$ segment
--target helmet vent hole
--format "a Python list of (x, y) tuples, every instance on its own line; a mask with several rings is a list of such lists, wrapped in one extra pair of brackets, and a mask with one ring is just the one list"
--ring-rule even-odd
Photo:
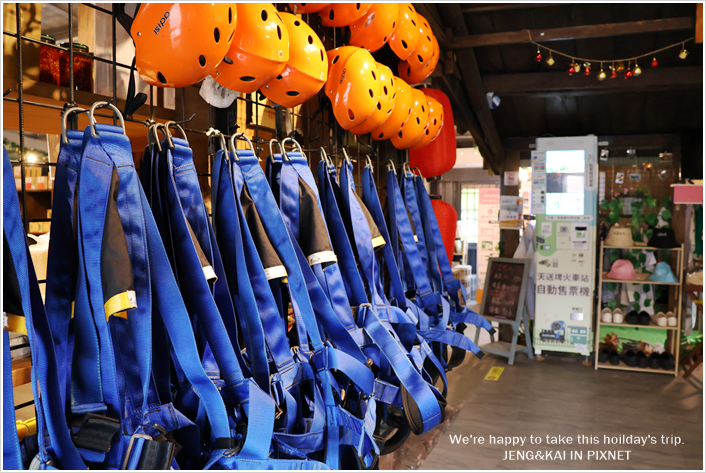
[(431, 40), (430, 36), (427, 36), (428, 41), (432, 42), (431, 41)]
[(437, 119), (435, 117), (434, 121), (434, 125), (438, 124), (437, 123)]
[(398, 131), (398, 137), (401, 139), (403, 136), (403, 134), (401, 130), (399, 133)]
[(332, 62), (333, 64), (337, 63), (338, 59), (339, 61), (340, 56), (336, 56), (333, 60)]
[(295, 91), (290, 91), (286, 92), (286, 95), (290, 96), (295, 97), (299, 95), (299, 92)]
[(372, 76), (375, 81), (377, 79), (376, 76), (375, 72), (373, 71), (371, 71)]
[(387, 36), (385, 36), (383, 40), (383, 42), (387, 42)]
[(199, 58), (199, 63), (203, 68), (206, 64), (206, 59), (204, 55), (200, 55)]
[(423, 104), (421, 107), (422, 108), (422, 112), (425, 112), (425, 108)]
[(371, 97), (371, 99), (374, 95), (372, 89), (369, 89), (369, 94)]
[(423, 59), (421, 55), (418, 55), (418, 59), (421, 64), (423, 61)]
[(392, 28), (394, 29), (396, 26), (396, 22), (394, 21), (393, 20)]
[(313, 44), (313, 38), (310, 34), (308, 37), (308, 42), (309, 44)]
[(381, 105), (379, 101), (377, 104), (377, 109), (380, 110), (381, 110)]
[(393, 109), (389, 109), (387, 113), (388, 114), (390, 114), (391, 113)]
[(294, 23), (295, 26), (300, 26), (300, 24), (301, 24), (299, 20), (296, 20)]
[(255, 77), (249, 76), (244, 76), (240, 77), (240, 80), (244, 82), (251, 82), (255, 80)]
[(416, 27), (417, 26), (415, 21), (413, 20), (411, 20), (412, 24)]
[(418, 116), (416, 119), (418, 126), (420, 123), (420, 119)]
[(383, 90), (385, 95), (387, 95), (388, 94), (388, 90), (386, 86), (383, 86)]
[(234, 29), (231, 33), (231, 34), (228, 40), (229, 44), (232, 41), (235, 31)]
[(268, 17), (267, 11), (263, 9), (261, 12), (261, 17), (262, 21), (267, 21)]
[(396, 92), (394, 93), (392, 98), (395, 99), (396, 97)]
[(308, 3), (300, 3), (301, 6), (304, 6)]
[(223, 60), (226, 64), (232, 65), (233, 64), (233, 60), (227, 56), (225, 56)]
[(220, 32), (218, 28), (215, 28), (214, 31), (214, 38), (216, 43), (219, 43), (220, 41)]
[(329, 19), (332, 20), (334, 19), (334, 12), (332, 8), (329, 12)]
[(384, 133), (380, 133), (378, 137), (380, 139), (382, 139), (384, 135)]
[(231, 24), (232, 24), (232, 9), (233, 8), (229, 7), (228, 12), (228, 23)]
[(427, 129), (425, 133), (427, 134), (425, 135), (429, 135), (429, 130)]
[(361, 5), (360, 3), (356, 3), (356, 10), (359, 10)]
[(408, 5), (409, 10), (414, 12), (414, 10), (411, 5)]
[(166, 78), (164, 76), (161, 72), (158, 72), (158, 79), (160, 83), (166, 84), (167, 82)]
[(353, 113), (352, 109), (348, 109), (348, 115), (350, 120), (354, 120), (355, 119), (354, 112)]
[(283, 78), (281, 74), (277, 76), (276, 79), (278, 80), (282, 80), (282, 78)]
[(278, 24), (277, 29), (278, 38), (281, 40), (282, 38), (282, 32), (280, 27)]
[(323, 50), (320, 50), (320, 52), (321, 60), (324, 61), (324, 55)]
[(411, 70), (408, 66), (407, 71), (407, 75), (408, 77), (411, 76)]
[(407, 49), (408, 48), (407, 44), (403, 39), (401, 42), (404, 49)]

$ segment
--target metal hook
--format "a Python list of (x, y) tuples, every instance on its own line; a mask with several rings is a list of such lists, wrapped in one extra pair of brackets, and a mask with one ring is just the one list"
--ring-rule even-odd
[(98, 138), (99, 136), (95, 128), (96, 121), (93, 115), (95, 110), (98, 108), (102, 108), (107, 107), (111, 108), (118, 117), (120, 121), (123, 130), (123, 134), (126, 134), (125, 124), (123, 116), (119, 109), (114, 105), (110, 102), (95, 102), (91, 107), (89, 111), (89, 118), (91, 131), (91, 135), (95, 138)]
[[(160, 153), (162, 152), (162, 149), (156, 129), (158, 124), (154, 123), (149, 126), (148, 131), (148, 146), (152, 147), (156, 144)], [(152, 138), (154, 134), (154, 139)]]
[(324, 147), (320, 147), (320, 156), (325, 162), (327, 166), (333, 166), (333, 163), (328, 156), (326, 152)]
[(159, 129), (160, 130), (161, 130), (165, 137), (165, 141), (167, 141), (169, 149), (174, 149), (174, 145), (173, 143), (171, 134), (167, 126), (163, 123), (159, 123), (155, 125), (155, 130)]
[(372, 160), (369, 154), (366, 154), (366, 167), (369, 167), (371, 171), (372, 172), (374, 168)]
[(387, 169), (388, 171), (391, 170), (396, 174), (396, 170), (395, 165), (392, 159), (390, 159), (388, 160)]
[(345, 148), (346, 147), (341, 147), (344, 157), (344, 161), (347, 161), (349, 165), (353, 166), (352, 165), (352, 161), (349, 156)]
[(273, 142), (277, 144), (277, 145), (280, 149), (280, 153), (284, 158), (285, 154), (285, 153), (284, 149), (282, 145), (277, 139), (274, 138), (269, 141), (269, 148), (271, 161), (274, 165), (275, 161), (273, 149)]
[(164, 123), (167, 128), (172, 127), (173, 127), (177, 129), (181, 132), (182, 135), (184, 140), (188, 143), (188, 139), (184, 130), (179, 124), (179, 123), (172, 121), (168, 121)]
[(221, 131), (212, 127), (211, 126), (207, 132), (206, 131), (206, 135), (209, 139), (212, 138), (219, 138), (220, 140), (221, 149), (226, 152), (228, 151), (227, 146), (227, 144), (225, 136)]
[(286, 154), (286, 147), (284, 146), (287, 141), (291, 141), (293, 144), (293, 148), (295, 145), (298, 149), (301, 155), (306, 159), (308, 165), (308, 158), (304, 152), (300, 144), (294, 138), (290, 137), (286, 137), (282, 142), (282, 147), (284, 151), (285, 149), (284, 157), (289, 160), (288, 156)]
[(63, 112), (62, 119), (61, 137), (64, 144), (68, 144), (69, 142), (66, 134), (67, 126), (67, 121), (68, 117), (71, 113), (78, 112), (84, 112), (87, 111), (79, 107), (71, 107)]
[(406, 175), (408, 173), (412, 174), (412, 171), (408, 161), (405, 161), (403, 164), (403, 173)]
[[(240, 139), (245, 141), (249, 144), (250, 148), (254, 155), (256, 155), (252, 141), (243, 133), (236, 133), (231, 136), (230, 141), (230, 149), (234, 156), (234, 160), (240, 161), (237, 155), (237, 151), (235, 143), (235, 139)], [(257, 160), (260, 160), (259, 156)]]

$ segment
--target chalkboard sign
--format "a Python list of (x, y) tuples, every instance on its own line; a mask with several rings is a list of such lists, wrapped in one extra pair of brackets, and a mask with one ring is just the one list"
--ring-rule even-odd
[(485, 316), (501, 318), (520, 321), (522, 317), (531, 261), (527, 259), (499, 258), (489, 258), (481, 305), (481, 314)]

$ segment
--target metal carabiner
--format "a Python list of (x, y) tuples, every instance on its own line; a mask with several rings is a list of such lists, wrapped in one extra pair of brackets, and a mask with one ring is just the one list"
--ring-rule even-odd
[[(158, 123), (154, 123), (149, 126), (148, 131), (148, 145), (151, 149), (156, 143), (158, 149), (161, 154), (162, 149), (156, 129), (157, 130)], [(154, 134), (154, 139), (153, 137)]]
[[(174, 149), (174, 145), (173, 143), (171, 134), (166, 124), (162, 123), (157, 123), (155, 126), (155, 130), (159, 129), (160, 130), (161, 130), (165, 137), (165, 141), (167, 141), (168, 146), (170, 149)], [(156, 130), (155, 133), (156, 135)]]
[(85, 112), (86, 110), (79, 107), (71, 107), (63, 112), (62, 116), (61, 129), (61, 138), (64, 145), (69, 143), (66, 133), (67, 129), (67, 121), (68, 117), (71, 113), (78, 112)]
[(374, 170), (372, 159), (371, 159), (369, 154), (366, 154), (366, 167), (370, 168), (371, 172)]
[(184, 130), (179, 124), (173, 121), (168, 121), (164, 123), (167, 128), (173, 127), (177, 129), (181, 132), (182, 135), (184, 140), (188, 143), (188, 139)]
[(291, 141), (298, 149), (301, 155), (306, 159), (308, 165), (309, 164), (308, 159), (308, 158), (301, 147), (301, 146), (294, 138), (290, 137), (286, 137), (286, 138), (282, 140), (282, 148), (284, 153), (284, 157), (289, 160), (289, 159), (286, 154), (286, 149), (285, 144), (287, 141)]
[(271, 161), (274, 165), (275, 161), (273, 149), (273, 142), (276, 143), (280, 150), (280, 154), (281, 154), (283, 158), (283, 160), (286, 155), (284, 148), (280, 142), (275, 138), (274, 138), (270, 140), (268, 145), (270, 153), (269, 158), (271, 158)]
[[(239, 161), (239, 157), (237, 155), (237, 151), (235, 143), (235, 139), (240, 139), (245, 141), (249, 144), (250, 148), (254, 155), (256, 155), (253, 144), (249, 138), (243, 133), (236, 133), (231, 136), (230, 141), (230, 150), (233, 154), (236, 161)], [(261, 161), (261, 160), (258, 155), (258, 160)]]
[(123, 130), (123, 134), (126, 134), (125, 124), (123, 116), (119, 109), (114, 105), (112, 103), (103, 101), (103, 102), (94, 102), (89, 111), (89, 120), (90, 124), (91, 134), (94, 138), (98, 138), (99, 136), (95, 128), (96, 121), (93, 115), (95, 110), (98, 108), (102, 108), (107, 107), (112, 109), (119, 119)]
[(396, 170), (395, 165), (392, 159), (390, 159), (388, 161), (387, 168), (388, 172), (390, 170), (392, 170), (396, 176)]

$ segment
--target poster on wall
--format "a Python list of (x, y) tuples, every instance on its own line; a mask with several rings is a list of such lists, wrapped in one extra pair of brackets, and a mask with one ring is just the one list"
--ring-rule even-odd
[(482, 290), (486, 277), (486, 273), (489, 259), (495, 257), (499, 257), (499, 252), (500, 230), (498, 218), (500, 210), (500, 189), (496, 188), (479, 188), (478, 222), (477, 273), (478, 287)]
[(524, 205), (522, 196), (500, 196), (499, 227), (505, 230), (520, 230), (523, 226), (523, 207)]

